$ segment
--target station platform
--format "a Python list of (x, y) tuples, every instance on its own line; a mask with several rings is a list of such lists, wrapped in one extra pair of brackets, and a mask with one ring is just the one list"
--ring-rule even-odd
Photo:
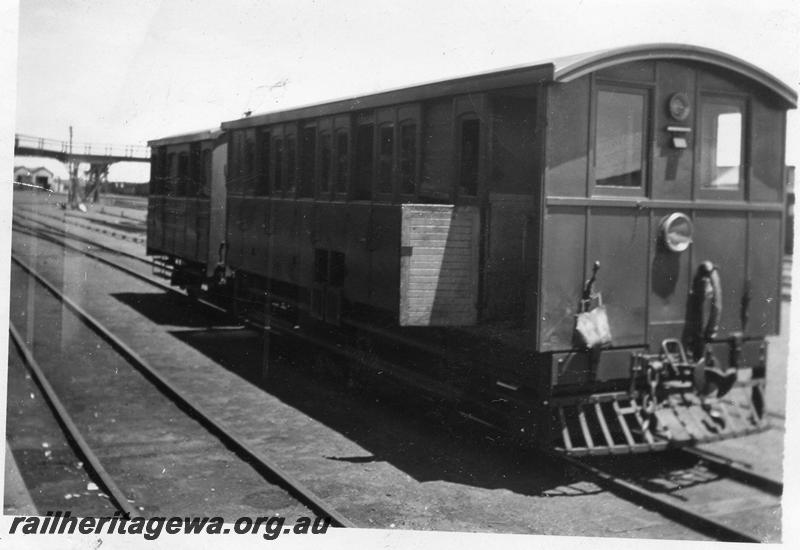
[(30, 495), (22, 477), (13, 454), (7, 441), (5, 447), (4, 489), (3, 500), (3, 513), (6, 515), (37, 515), (37, 510)]

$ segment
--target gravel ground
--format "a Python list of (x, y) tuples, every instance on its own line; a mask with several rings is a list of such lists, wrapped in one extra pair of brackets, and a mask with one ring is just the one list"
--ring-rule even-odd
[[(686, 539), (703, 539), (698, 534), (609, 494), (587, 480), (549, 464), (533, 452), (507, 448), (491, 439), (490, 435), (437, 414), (404, 395), (389, 391), (378, 394), (352, 388), (309, 367), (314, 360), (287, 345), (274, 345), (270, 377), (264, 383), (260, 375), (262, 342), (259, 334), (230, 326), (230, 321), (74, 254), (53, 251), (53, 245), (37, 244), (15, 232), (14, 250), (31, 256), (66, 287), (69, 294), (143, 354), (165, 374), (230, 425), (239, 434), (267, 452), (362, 527), (570, 535)], [(768, 398), (771, 410), (780, 410), (785, 402), (785, 372), (788, 329), (770, 343)], [(766, 445), (782, 448), (782, 432), (774, 431), (745, 440), (718, 443), (723, 448), (757, 457)], [(61, 342), (69, 342), (72, 329), (61, 326)], [(94, 233), (93, 237), (113, 245), (120, 241)], [(782, 308), (782, 325), (788, 325), (788, 304)], [(14, 286), (18, 301), (25, 299)]]

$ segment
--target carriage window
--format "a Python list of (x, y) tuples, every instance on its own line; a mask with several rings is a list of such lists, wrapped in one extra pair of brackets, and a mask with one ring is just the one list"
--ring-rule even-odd
[(331, 286), (340, 287), (344, 286), (344, 281), (346, 273), (345, 254), (341, 252), (331, 251), (330, 253), (329, 266), (329, 278), (328, 282)]
[(161, 195), (172, 195), (174, 186), (174, 175), (175, 153), (164, 153), (163, 164), (163, 169), (160, 184)]
[(166, 146), (162, 146), (158, 148), (159, 163), (158, 161), (158, 171), (159, 177), (164, 178), (169, 178), (169, 159)]
[(345, 193), (347, 188), (348, 168), (348, 132), (345, 130), (339, 130), (336, 135), (336, 170), (335, 191), (338, 193)]
[(316, 149), (316, 127), (304, 128), (302, 133), (301, 170), (301, 178), (298, 196), (303, 197), (313, 197), (315, 188), (315, 171)]
[(628, 92), (600, 90), (597, 97), (597, 120), (595, 142), (595, 172), (596, 186), (641, 187), (643, 180), (643, 161), (645, 145), (646, 96), (644, 92)]
[(270, 195), (270, 150), (271, 138), (269, 132), (262, 132), (260, 136), (260, 158), (259, 156), (260, 164), (259, 168), (260, 178), (257, 195)]
[(297, 152), (295, 136), (286, 136), (286, 155), (287, 159), (286, 178), (286, 183), (285, 190), (290, 194), (294, 194), (296, 187), (296, 160), (297, 162), (296, 154)]
[(325, 132), (320, 134), (320, 159), (321, 167), (320, 174), (321, 178), (320, 185), (320, 189), (321, 193), (329, 193), (331, 186), (331, 180), (332, 143), (330, 133)]
[(726, 100), (719, 98), (708, 98), (701, 102), (701, 148), (700, 153), (701, 181), (703, 186), (709, 188), (736, 189), (742, 181), (742, 150), (743, 108), (742, 104), (733, 100)]
[(173, 151), (167, 155), (167, 174), (169, 178), (174, 179), (177, 175), (177, 168), (176, 155)]
[(243, 175), (248, 176), (253, 174), (255, 167), (255, 129), (245, 130), (244, 137), (243, 164)]
[(400, 145), (401, 149), (400, 158), (400, 178), (401, 193), (406, 194), (415, 194), (416, 190), (416, 141), (417, 127), (416, 123), (411, 122), (402, 124), (400, 131)]
[(460, 183), (459, 195), (464, 195), (473, 196), (477, 195), (479, 168), (480, 136), (480, 124), (477, 118), (462, 119), (460, 138), (461, 145), (460, 154), (460, 170), (459, 185)]
[(394, 154), (394, 126), (391, 124), (387, 124), (380, 127), (379, 138), (379, 168), (378, 191), (382, 193), (392, 193), (392, 174)]
[(204, 184), (204, 177), (205, 175), (203, 170), (201, 145), (199, 142), (190, 144), (190, 153), (189, 180), (187, 188), (187, 196), (197, 196), (201, 194)]
[(367, 200), (371, 199), (371, 191), (373, 172), (373, 142), (374, 128), (373, 124), (365, 124), (358, 127), (356, 139), (356, 178), (354, 194), (354, 199), (359, 200)]
[(167, 150), (165, 146), (159, 146), (154, 152), (152, 159), (152, 175), (151, 179), (153, 184), (153, 193), (161, 195), (167, 193), (169, 177), (169, 158), (167, 154)]
[(324, 283), (328, 282), (329, 274), (329, 254), (328, 250), (316, 248), (314, 250), (314, 282), (319, 283)]
[(210, 192), (212, 176), (212, 151), (209, 149), (204, 149), (202, 153), (202, 166), (203, 174), (202, 187), (200, 192), (202, 197), (210, 197)]
[(189, 177), (189, 155), (185, 152), (181, 152), (178, 157), (177, 178), (177, 185), (176, 196), (187, 196)]
[(241, 174), (242, 164), (242, 145), (243, 143), (241, 131), (232, 131), (230, 139), (229, 162), (231, 179), (234, 180), (238, 178)]
[(274, 181), (276, 190), (281, 190), (283, 187), (283, 151), (284, 147), (282, 138), (276, 138), (274, 142), (275, 155), (274, 164), (275, 172)]

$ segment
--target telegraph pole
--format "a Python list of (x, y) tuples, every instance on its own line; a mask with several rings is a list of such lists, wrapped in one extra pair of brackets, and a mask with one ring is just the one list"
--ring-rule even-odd
[(73, 151), (73, 128), (70, 124), (69, 129), (68, 162), (69, 177), (68, 198), (67, 202), (70, 208), (75, 208), (76, 203), (77, 171), (72, 155)]

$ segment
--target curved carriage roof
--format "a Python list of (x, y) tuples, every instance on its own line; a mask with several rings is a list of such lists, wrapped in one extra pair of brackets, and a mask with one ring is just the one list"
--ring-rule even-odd
[(452, 94), (462, 94), (536, 83), (566, 83), (592, 72), (616, 65), (635, 61), (661, 59), (678, 59), (698, 62), (715, 66), (737, 73), (762, 85), (772, 92), (789, 108), (797, 107), (797, 93), (789, 86), (769, 73), (749, 63), (731, 55), (703, 47), (683, 44), (645, 44), (596, 51), (486, 72), (367, 95), (250, 116), (222, 123), (221, 127), (225, 130), (269, 124), (372, 108), (406, 102), (419, 101)]
[(222, 134), (222, 130), (215, 128), (210, 129), (173, 135), (148, 141), (148, 147), (155, 147), (169, 145), (182, 144), (210, 140), (215, 140)]
[(554, 68), (554, 82), (568, 82), (592, 72), (612, 66), (628, 62), (657, 59), (678, 59), (699, 62), (719, 67), (739, 74), (757, 82), (768, 88), (786, 102), (790, 107), (795, 108), (797, 103), (797, 93), (789, 86), (769, 73), (756, 66), (729, 54), (707, 48), (682, 44), (645, 44), (591, 52), (553, 60)]

